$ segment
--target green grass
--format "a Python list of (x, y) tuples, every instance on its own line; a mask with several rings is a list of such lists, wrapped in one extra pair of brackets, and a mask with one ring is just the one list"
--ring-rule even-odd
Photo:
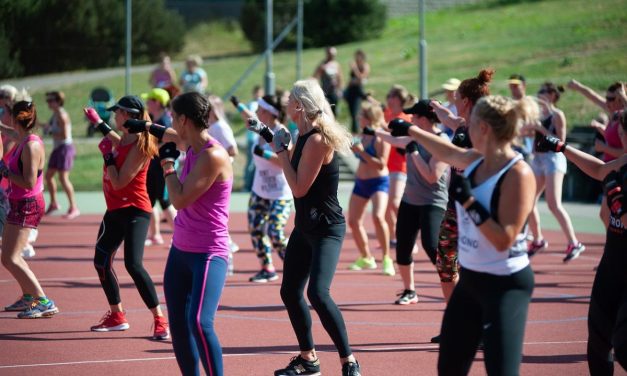
[[(481, 68), (490, 66), (496, 70), (495, 79), (491, 87), (494, 94), (508, 94), (506, 79), (511, 73), (523, 73), (528, 79), (528, 93), (534, 93), (545, 79), (564, 85), (572, 77), (601, 92), (612, 82), (625, 79), (627, 64), (624, 52), (627, 46), (627, 0), (590, 1), (586, 0), (547, 0), (504, 6), (469, 6), (428, 13), (426, 19), (426, 33), (428, 45), (428, 66), (429, 92), (437, 90), (442, 82), (451, 77), (462, 79), (475, 76)], [(382, 38), (339, 46), (339, 59), (346, 72), (354, 50), (361, 48), (367, 53), (372, 69), (372, 76), (367, 86), (382, 101), (391, 84), (400, 83), (414, 93), (418, 93), (418, 18), (415, 14), (389, 20)], [(198, 25), (186, 38), (186, 46), (180, 56), (193, 52), (206, 56), (211, 54), (244, 52), (248, 49), (240, 30), (232, 25)], [(240, 56), (207, 61), (204, 65), (209, 77), (209, 86), (212, 92), (224, 94), (257, 56)], [(86, 104), (89, 90), (97, 85), (108, 86), (118, 96), (123, 92), (124, 80), (122, 76), (117, 79), (95, 81), (61, 87), (68, 97), (66, 106), (73, 120), (75, 137), (85, 133), (85, 123), (80, 110)], [(586, 124), (599, 113), (598, 109), (578, 93), (565, 92), (559, 104), (565, 112), (569, 125)], [(295, 79), (295, 53), (281, 52), (274, 55), (274, 71), (277, 77), (277, 86), (289, 88)], [(76, 179), (91, 179), (92, 174), (100, 175), (99, 156), (92, 156), (96, 151), (82, 153), (79, 148), (80, 157), (74, 175)], [(263, 83), (264, 67), (262, 63), (235, 93), (244, 99), (249, 98), (252, 85)], [(311, 49), (303, 52), (303, 73), (308, 77), (323, 56), (322, 49)], [(132, 78), (133, 91), (139, 93), (148, 90), (147, 73), (135, 73)], [(345, 106), (340, 106), (340, 121), (347, 123), (348, 113)], [(237, 132), (242, 129), (242, 123), (238, 116), (232, 116), (233, 125)], [(87, 181), (83, 183), (76, 184), (85, 189), (98, 188)], [(34, 92), (36, 103), (42, 103), (43, 93)], [(39, 109), (43, 119), (50, 115), (47, 109)]]

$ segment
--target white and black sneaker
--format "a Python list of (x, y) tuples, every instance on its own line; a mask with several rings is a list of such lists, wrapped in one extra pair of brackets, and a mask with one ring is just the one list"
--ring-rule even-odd
[(566, 252), (567, 253), (564, 259), (563, 260), (564, 264), (579, 257), (579, 255), (585, 251), (585, 246), (580, 242), (576, 244), (569, 244), (567, 249)]
[(279, 278), (276, 272), (274, 271), (269, 271), (265, 269), (263, 269), (253, 276), (249, 278), (250, 283), (251, 282), (260, 283), (266, 283), (268, 282), (277, 280)]
[(298, 375), (317, 376), (321, 375), (320, 370), (320, 363), (319, 359), (312, 361), (308, 361), (304, 359), (299, 355), (291, 358), (290, 362), (286, 368), (277, 370), (274, 372), (274, 376), (294, 376)]

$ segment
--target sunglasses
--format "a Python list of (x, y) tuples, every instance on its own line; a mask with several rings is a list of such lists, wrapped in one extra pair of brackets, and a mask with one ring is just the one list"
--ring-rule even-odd
[(606, 96), (605, 98), (607, 102), (611, 102), (615, 100), (617, 98), (614, 96)]

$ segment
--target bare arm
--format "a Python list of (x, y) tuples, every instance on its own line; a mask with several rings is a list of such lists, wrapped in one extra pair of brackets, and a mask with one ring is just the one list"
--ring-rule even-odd
[(432, 100), (430, 104), (437, 116), (440, 121), (440, 123), (453, 130), (454, 132), (458, 128), (465, 125), (465, 120), (461, 117), (454, 115), (449, 109), (445, 107), (438, 101)]
[(565, 116), (563, 112), (561, 111), (557, 111), (556, 110), (554, 119), (555, 132), (555, 136), (558, 137), (563, 143), (566, 139), (566, 135), (567, 125)]
[(613, 170), (619, 169), (623, 164), (627, 163), (627, 154), (624, 154), (617, 159), (606, 163), (595, 157), (570, 146), (567, 144), (564, 154), (567, 158), (567, 159), (573, 163), (587, 175), (596, 180), (601, 181)]
[(465, 149), (456, 146), (439, 136), (422, 130), (416, 126), (411, 126), (409, 129), (409, 135), (428, 150), (436, 159), (461, 169), (465, 169), (469, 165), (482, 155), (473, 149)]
[[(491, 218), (486, 221), (483, 225), (479, 226), (481, 233), (494, 245), (496, 249), (502, 252), (507, 251), (513, 244), (528, 218), (533, 208), (535, 199), (535, 184), (529, 184), (530, 181), (536, 182), (531, 168), (525, 163), (517, 163), (506, 175), (502, 184), (501, 195), (499, 199), (498, 212), (498, 222)], [(513, 201), (517, 205), (510, 205)]]
[[(166, 177), (166, 183), (170, 199), (175, 208), (179, 210), (187, 207), (194, 202), (218, 180), (229, 180), (232, 176), (232, 167), (228, 156), (222, 148), (217, 147), (213, 147), (202, 152), (196, 163), (182, 184), (176, 174), (171, 174)], [(167, 169), (173, 167), (173, 162), (164, 166)]]
[(600, 95), (590, 88), (586, 86), (575, 80), (571, 80), (568, 84), (569, 88), (583, 95), (592, 102), (609, 114), (609, 110), (605, 98)]
[(131, 182), (148, 161), (148, 157), (141, 155), (141, 153), (136, 145), (129, 153), (126, 159), (122, 165), (119, 171), (114, 164), (107, 167), (107, 173), (113, 188), (113, 189), (118, 190), (123, 188)]
[(435, 158), (430, 159), (429, 163), (426, 163), (424, 159), (420, 155), (418, 152), (411, 153), (411, 157), (418, 171), (423, 178), (430, 184), (434, 184), (438, 182), (438, 181), (449, 166), (446, 163), (439, 161)]
[(61, 138), (59, 139), (66, 139), (68, 134), (69, 128), (70, 123), (68, 114), (63, 112), (59, 113), (59, 120), (60, 132), (57, 136)]
[(333, 152), (330, 146), (326, 145), (319, 134), (313, 134), (307, 141), (302, 151), (302, 155), (296, 172), (291, 165), (287, 151), (278, 153), (278, 157), (280, 161), (287, 181), (295, 198), (299, 198), (305, 196), (308, 192), (319, 173), (326, 157)]
[(8, 179), (13, 183), (25, 189), (33, 189), (37, 183), (38, 171), (43, 164), (44, 152), (43, 147), (38, 142), (30, 141), (24, 146), (21, 156), (22, 167), (22, 174), (15, 174), (9, 171)]
[(411, 141), (412, 141), (411, 137), (407, 136), (395, 137), (390, 134), (390, 133), (385, 131), (381, 129), (377, 129), (375, 132), (377, 137), (394, 147), (403, 148)]

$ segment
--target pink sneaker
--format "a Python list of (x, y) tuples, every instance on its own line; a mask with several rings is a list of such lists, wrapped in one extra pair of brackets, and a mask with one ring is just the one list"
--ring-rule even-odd
[(70, 220), (74, 219), (80, 215), (80, 210), (79, 212), (78, 208), (72, 208), (64, 215), (63, 216), (64, 219)]
[(50, 204), (47, 210), (46, 209), (45, 215), (51, 215), (51, 214), (59, 209), (59, 206), (56, 204)]

